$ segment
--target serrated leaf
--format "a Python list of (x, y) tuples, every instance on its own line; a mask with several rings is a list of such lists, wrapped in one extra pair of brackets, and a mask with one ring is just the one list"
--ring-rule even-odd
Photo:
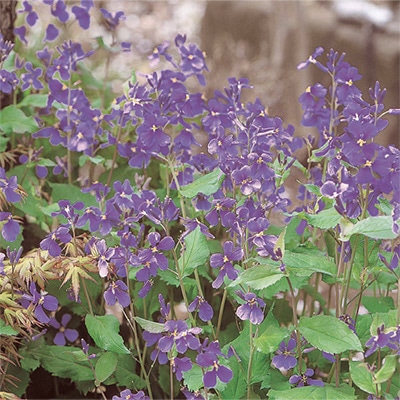
[(247, 388), (247, 385), (245, 377), (241, 368), (242, 367), (235, 357), (231, 357), (229, 364), (229, 368), (233, 371), (233, 375), (232, 379), (228, 382), (221, 393), (222, 399), (241, 399), (246, 392)]
[(193, 364), (192, 369), (188, 371), (183, 372), (183, 374), (185, 386), (187, 386), (189, 390), (193, 392), (198, 390), (202, 388), (204, 386), (203, 381), (203, 373), (204, 375), (202, 368), (196, 364)]
[(186, 236), (184, 240), (185, 244), (185, 249), (181, 257), (179, 258), (178, 263), (182, 276), (184, 277), (190, 276), (197, 267), (206, 263), (208, 259), (210, 254), (208, 246), (206, 237), (202, 234), (199, 227), (198, 227)]
[(323, 210), (317, 214), (303, 214), (308, 223), (313, 226), (322, 229), (330, 229), (336, 227), (339, 222), (340, 222), (341, 216), (336, 210), (335, 208), (331, 207), (331, 208)]
[(7, 134), (16, 133), (26, 133), (24, 132), (32, 133), (37, 131), (38, 125), (36, 121), (33, 116), (30, 117), (26, 116), (24, 112), (14, 105), (11, 105), (6, 107), (0, 111), (0, 130)]
[(240, 273), (238, 277), (233, 282), (229, 284), (229, 287), (236, 286), (242, 284), (248, 285), (252, 289), (258, 290), (266, 288), (274, 284), (280, 280), (285, 276), (278, 268), (272, 268), (268, 265), (258, 265), (251, 268)]
[(62, 378), (66, 378), (74, 381), (89, 380), (94, 380), (93, 372), (87, 361), (80, 362), (76, 360), (73, 354), (78, 349), (74, 347), (50, 345), (43, 345), (30, 351), (30, 355), (40, 360), (41, 366), (53, 375)]
[(97, 346), (105, 350), (111, 351), (120, 354), (130, 354), (130, 352), (123, 343), (123, 338), (119, 334), (119, 321), (114, 315), (94, 316), (88, 314), (85, 319), (85, 324), (89, 334), (95, 342)]
[(372, 383), (377, 384), (387, 382), (393, 375), (396, 369), (396, 365), (398, 362), (398, 356), (396, 355), (388, 355), (384, 358), (383, 363), (383, 365), (379, 371), (375, 373), (375, 376)]
[(95, 366), (96, 378), (96, 386), (98, 386), (108, 378), (115, 370), (117, 366), (118, 357), (116, 353), (110, 352), (106, 352), (99, 357)]
[(354, 361), (349, 361), (350, 371), (350, 375), (354, 384), (358, 386), (362, 391), (372, 394), (376, 394), (376, 387), (373, 383), (372, 373), (369, 371), (367, 363), (356, 362)]
[(18, 335), (18, 332), (14, 330), (11, 326), (7, 325), (6, 325), (4, 320), (0, 319), (0, 335), (7, 336), (14, 336)]
[(330, 385), (326, 385), (322, 387), (310, 386), (302, 387), (284, 390), (269, 390), (268, 395), (269, 400), (301, 400), (305, 399), (310, 400), (352, 400), (357, 399), (353, 388), (349, 387), (348, 385), (339, 387), (337, 387)]
[(152, 333), (160, 333), (166, 331), (165, 325), (163, 323), (159, 323), (143, 319), (143, 318), (138, 317), (134, 317), (135, 321), (145, 330)]
[(394, 239), (398, 236), (393, 232), (393, 220), (391, 216), (378, 216), (374, 217), (369, 217), (365, 219), (358, 222), (348, 229), (340, 238), (343, 241), (348, 241), (352, 235), (357, 234), (362, 234), (368, 237), (375, 239), (385, 239), (389, 240)]
[(193, 182), (183, 187), (181, 187), (180, 192), (184, 197), (192, 199), (193, 198), (200, 193), (205, 194), (203, 195), (208, 196), (218, 191), (225, 177), (224, 173), (218, 168), (216, 168), (211, 172), (207, 174), (200, 177)]
[(332, 354), (338, 354), (348, 350), (353, 350), (362, 351), (362, 347), (360, 341), (353, 331), (349, 329), (345, 323), (335, 317), (327, 315), (318, 315), (311, 317), (301, 317), (299, 324), (299, 329), (301, 333), (309, 343), (319, 349)]

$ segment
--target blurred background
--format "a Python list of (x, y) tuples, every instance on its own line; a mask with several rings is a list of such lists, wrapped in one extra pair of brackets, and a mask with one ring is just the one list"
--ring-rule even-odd
[[(388, 90), (385, 103), (386, 108), (400, 108), (400, 1), (344, 0), (321, 1), (317, 0), (272, 0), (210, 1), (188, 0), (141, 1), (131, 0), (95, 0), (95, 8), (103, 7), (112, 12), (123, 10), (126, 18), (116, 32), (118, 40), (132, 42), (132, 52), (116, 55), (112, 61), (110, 78), (115, 79), (114, 90), (120, 94), (122, 83), (131, 76), (132, 71), (147, 73), (151, 71), (147, 57), (157, 45), (165, 41), (173, 43), (176, 33), (186, 34), (189, 42), (196, 42), (207, 54), (208, 67), (206, 96), (210, 97), (215, 89), (222, 89), (230, 76), (248, 78), (254, 89), (245, 91), (244, 101), (253, 101), (258, 96), (271, 115), (280, 115), (286, 124), (294, 124), (298, 135), (307, 135), (311, 130), (300, 126), (302, 109), (297, 99), (307, 86), (318, 82), (329, 86), (329, 78), (313, 66), (301, 71), (296, 70), (298, 63), (307, 59), (317, 46), (323, 46), (326, 54), (331, 47), (340, 53), (345, 52), (347, 61), (358, 68), (363, 78), (357, 83), (368, 101), (368, 88), (374, 86), (376, 79)], [(389, 116), (389, 126), (379, 138), (379, 143), (400, 145), (400, 117)], [(98, 18), (88, 32), (88, 43), (97, 36), (103, 36), (107, 44), (111, 41), (111, 35), (98, 13), (91, 13)], [(99, 53), (91, 67), (100, 78), (104, 70)], [(75, 39), (82, 41), (82, 29), (71, 29), (71, 35), (81, 35)], [(321, 62), (326, 60), (322, 55)]]

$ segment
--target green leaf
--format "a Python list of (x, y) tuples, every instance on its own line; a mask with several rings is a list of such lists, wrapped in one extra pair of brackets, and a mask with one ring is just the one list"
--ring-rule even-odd
[(68, 200), (73, 203), (80, 201), (84, 203), (86, 207), (91, 206), (99, 206), (95, 199), (91, 194), (87, 193), (83, 193), (80, 188), (72, 185), (67, 184), (57, 183), (48, 182), (48, 183), (52, 189), (52, 201), (57, 202), (60, 200)]
[(93, 164), (97, 165), (103, 163), (105, 160), (105, 158), (99, 155), (92, 157), (84, 155), (81, 155), (79, 158), (79, 166), (82, 167), (87, 161), (91, 161)]
[(349, 387), (348, 385), (344, 386), (336, 387), (332, 385), (326, 385), (322, 387), (312, 386), (301, 387), (285, 390), (269, 390), (268, 395), (269, 400), (320, 400), (322, 399), (327, 400), (352, 400), (356, 399), (354, 388)]
[(185, 244), (185, 249), (181, 257), (178, 259), (178, 264), (183, 278), (191, 275), (194, 270), (199, 266), (207, 262), (210, 253), (209, 250), (206, 237), (202, 234), (199, 227), (198, 227), (186, 236), (184, 240)]
[(392, 376), (395, 373), (398, 357), (397, 355), (387, 355), (384, 359), (383, 361), (383, 365), (379, 371), (375, 373), (375, 376), (372, 383), (377, 384), (387, 382)]
[(383, 297), (367, 296), (363, 296), (362, 299), (362, 303), (365, 308), (371, 313), (375, 313), (380, 312), (384, 313), (395, 309), (394, 301), (392, 297)]
[(286, 251), (283, 261), (286, 265), (287, 270), (299, 276), (308, 276), (315, 272), (318, 272), (326, 274), (330, 276), (335, 276), (336, 270), (335, 264), (330, 257), (329, 257), (323, 252), (306, 248), (297, 247), (294, 251)]
[(221, 394), (222, 399), (241, 399), (247, 390), (247, 386), (245, 376), (241, 367), (243, 366), (239, 363), (235, 357), (231, 357), (229, 364), (229, 368), (233, 371), (233, 377), (227, 384), (224, 388)]
[(339, 222), (340, 222), (341, 216), (334, 207), (330, 207), (332, 208), (322, 210), (317, 214), (304, 214), (305, 218), (309, 224), (315, 227), (323, 229), (328, 229), (336, 227)]
[(288, 329), (283, 327), (279, 327), (272, 325), (267, 327), (264, 333), (254, 340), (254, 342), (258, 350), (265, 354), (269, 354), (273, 352), (278, 349), (281, 342), (291, 334)]
[(18, 335), (18, 332), (14, 330), (11, 326), (7, 325), (6, 325), (4, 320), (0, 319), (0, 335), (7, 336), (14, 336)]
[(193, 364), (192, 369), (188, 371), (183, 372), (184, 382), (188, 389), (193, 392), (198, 390), (202, 388), (204, 386), (203, 381), (203, 372), (201, 367), (196, 364)]
[(73, 354), (78, 348), (74, 347), (50, 345), (43, 345), (30, 351), (30, 355), (40, 360), (41, 366), (53, 375), (62, 378), (66, 378), (74, 381), (89, 380), (94, 380), (93, 372), (87, 360), (81, 362), (76, 360)]
[[(12, 381), (13, 383), (6, 386), (9, 388), (10, 392), (18, 396), (17, 398), (13, 398), (9, 397), (9, 399), (16, 400), (19, 398), (25, 398), (26, 390), (29, 384), (30, 380), (30, 373), (18, 366), (11, 363), (6, 364), (7, 368), (7, 373), (11, 376), (18, 378)], [(8, 399), (5, 396), (4, 399)]]
[(208, 196), (218, 191), (225, 177), (224, 173), (218, 168), (209, 173), (200, 177), (193, 182), (183, 187), (181, 187), (180, 192), (184, 197), (192, 199), (193, 198), (200, 193), (205, 194), (203, 195)]
[(17, 104), (17, 107), (30, 106), (39, 107), (37, 108), (42, 108), (46, 107), (48, 99), (48, 95), (46, 94), (30, 94), (26, 96), (25, 96), (22, 101)]
[(16, 133), (23, 133), (27, 132), (29, 133), (33, 133), (37, 131), (38, 127), (37, 123), (33, 116), (29, 117), (24, 114), (24, 112), (14, 105), (11, 105), (6, 107), (0, 111), (0, 130), (7, 134)]
[(119, 322), (117, 318), (113, 315), (95, 316), (88, 314), (85, 319), (85, 324), (89, 334), (93, 339), (95, 341), (96, 345), (105, 350), (108, 350), (120, 354), (130, 354), (130, 352), (125, 346), (123, 342), (123, 338), (119, 334)]
[(96, 381), (95, 383), (97, 387), (108, 378), (115, 370), (117, 366), (118, 358), (117, 354), (112, 352), (106, 352), (99, 357), (96, 364), (95, 368), (96, 376)]
[(391, 216), (377, 216), (375, 217), (369, 217), (365, 219), (358, 222), (348, 229), (346, 231), (340, 238), (343, 241), (348, 241), (352, 235), (357, 234), (362, 234), (368, 237), (375, 239), (394, 239), (398, 236), (393, 232), (392, 225), (393, 227), (393, 220)]
[(319, 315), (311, 317), (301, 317), (299, 324), (299, 330), (309, 343), (319, 349), (329, 353), (336, 354), (341, 353), (347, 350), (353, 350), (362, 351), (362, 346), (357, 336), (348, 327), (344, 322), (332, 316), (324, 315)]
[(241, 284), (247, 285), (251, 288), (257, 290), (266, 288), (274, 284), (282, 279), (285, 275), (280, 271), (278, 267), (273, 267), (263, 264), (265, 265), (258, 265), (248, 269), (240, 273), (237, 279), (228, 285), (230, 287), (237, 286)]
[(354, 383), (362, 390), (370, 394), (376, 394), (376, 387), (373, 382), (372, 372), (369, 371), (367, 363), (363, 363), (354, 361), (349, 361), (350, 371), (350, 375)]
[(145, 380), (141, 378), (135, 373), (136, 369), (136, 365), (135, 361), (131, 355), (124, 355), (118, 354), (118, 362), (117, 367), (115, 371), (115, 375), (119, 386), (134, 387), (141, 389), (146, 386)]
[(166, 331), (165, 325), (163, 323), (159, 323), (143, 319), (144, 318), (138, 317), (134, 317), (135, 321), (145, 330), (151, 333), (160, 333)]
[(288, 381), (288, 377), (284, 376), (280, 371), (274, 368), (270, 368), (265, 374), (265, 378), (262, 382), (261, 387), (263, 389), (270, 389), (268, 388), (274, 389), (279, 391), (282, 390), (290, 389), (291, 385)]

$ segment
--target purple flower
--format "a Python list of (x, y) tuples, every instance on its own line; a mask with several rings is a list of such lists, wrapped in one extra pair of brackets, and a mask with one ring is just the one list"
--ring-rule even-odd
[(201, 394), (200, 391), (196, 390), (197, 391), (192, 392), (186, 387), (185, 387), (181, 389), (182, 393), (183, 393), (187, 400), (204, 400), (204, 398)]
[(165, 353), (171, 350), (175, 343), (177, 353), (184, 354), (188, 349), (195, 350), (200, 349), (200, 344), (199, 340), (195, 335), (200, 333), (202, 331), (201, 328), (196, 327), (188, 329), (187, 322), (180, 320), (170, 320), (165, 323), (165, 328), (167, 332), (167, 336), (163, 336), (158, 342), (158, 346), (161, 351)]
[(339, 315), (339, 319), (347, 324), (350, 330), (351, 329), (356, 334), (355, 323), (354, 319), (349, 316), (351, 315), (345, 314), (340, 316)]
[(123, 307), (127, 307), (130, 303), (131, 300), (128, 292), (128, 288), (126, 284), (120, 280), (114, 281), (116, 282), (111, 282), (108, 288), (103, 295), (105, 300), (108, 305), (113, 305), (117, 302)]
[(274, 356), (272, 360), (272, 365), (278, 369), (287, 371), (288, 370), (295, 367), (297, 365), (296, 350), (295, 352), (296, 346), (296, 339), (290, 338), (287, 344), (283, 341), (281, 342), (277, 351), (277, 355)]
[(318, 61), (315, 59), (318, 57), (324, 52), (324, 49), (321, 47), (317, 47), (314, 51), (312, 55), (310, 55), (308, 59), (304, 62), (300, 63), (297, 67), (297, 69), (303, 69), (307, 67), (310, 63), (313, 64), (317, 65), (318, 67), (324, 71), (327, 71), (327, 68), (325, 67)]
[(61, 215), (65, 217), (70, 225), (73, 226), (75, 225), (80, 216), (76, 211), (82, 210), (84, 206), (84, 202), (76, 202), (72, 205), (69, 200), (61, 200), (58, 202), (59, 208), (60, 206), (60, 211), (54, 212), (50, 215), (53, 217)]
[(151, 399), (147, 396), (145, 394), (143, 391), (140, 391), (134, 394), (128, 389), (124, 389), (126, 390), (121, 391), (119, 396), (115, 395), (112, 398), (112, 400), (149, 400)]
[(178, 358), (180, 357), (175, 357), (170, 359), (170, 364), (174, 373), (175, 373), (176, 379), (180, 381), (183, 377), (182, 372), (184, 372), (188, 371), (192, 369), (192, 363), (189, 357), (184, 357)]
[(46, 238), (41, 241), (40, 244), (41, 249), (48, 251), (51, 256), (56, 257), (61, 254), (61, 248), (57, 241), (59, 241), (65, 244), (69, 243), (72, 239), (71, 235), (68, 228), (64, 226), (59, 226), (55, 231), (46, 236)]
[(110, 31), (114, 31), (121, 21), (126, 19), (126, 18), (123, 11), (119, 11), (114, 14), (114, 15), (110, 13), (110, 12), (103, 8), (100, 9), (100, 10), (107, 26)]
[(71, 10), (72, 12), (75, 16), (78, 21), (81, 28), (86, 30), (89, 28), (90, 24), (90, 16), (89, 11), (90, 7), (87, 7), (73, 6)]
[(211, 352), (205, 352), (197, 355), (196, 360), (197, 364), (201, 367), (207, 369), (211, 367), (211, 370), (208, 370), (204, 375), (203, 380), (204, 386), (208, 388), (212, 388), (216, 386), (217, 382), (217, 378), (223, 382), (226, 383), (232, 379), (233, 375), (232, 371), (227, 367), (219, 363), (218, 357), (215, 353)]
[(250, 320), (251, 323), (256, 324), (261, 324), (264, 318), (264, 314), (260, 307), (264, 307), (265, 303), (262, 299), (258, 298), (255, 294), (250, 292), (245, 294), (241, 291), (237, 291), (236, 294), (247, 302), (239, 306), (237, 310), (236, 309), (236, 314), (240, 319), (245, 320)]
[(105, 277), (108, 275), (108, 271), (110, 259), (111, 259), (115, 252), (115, 248), (108, 248), (104, 239), (98, 241), (93, 245), (92, 249), (92, 253), (97, 257), (98, 257), (98, 264), (99, 273), (100, 277)]
[(7, 201), (11, 203), (15, 203), (21, 200), (21, 196), (19, 192), (17, 180), (17, 176), (11, 176), (9, 179), (6, 175), (4, 168), (0, 167), (0, 195), (4, 194), (5, 197)]
[(71, 314), (65, 313), (61, 319), (61, 323), (56, 320), (55, 318), (51, 317), (49, 323), (49, 325), (58, 330), (58, 331), (53, 340), (54, 344), (61, 346), (65, 346), (67, 340), (72, 343), (78, 338), (78, 331), (74, 329), (67, 328), (68, 323), (70, 322), (72, 318)]
[(396, 347), (392, 342), (391, 344), (391, 339), (393, 335), (393, 332), (385, 333), (384, 330), (384, 324), (381, 325), (381, 326), (377, 328), (377, 335), (371, 337), (366, 343), (366, 347), (370, 348), (365, 352), (365, 358), (366, 358), (375, 352), (378, 348), (380, 349), (386, 347), (388, 347), (392, 349), (396, 349)]
[(42, 84), (39, 80), (38, 78), (42, 75), (42, 71), (43, 72), (41, 68), (33, 68), (32, 63), (28, 62), (25, 64), (25, 68), (28, 72), (21, 75), (21, 80), (22, 78), (23, 83), (21, 87), (21, 90), (25, 91), (26, 90), (30, 87), (32, 87), (37, 90), (43, 89), (43, 85)]
[(54, 41), (59, 35), (59, 31), (53, 24), (49, 24), (46, 29), (46, 34), (44, 40), (43, 40), (44, 42), (49, 41)]
[(188, 307), (188, 312), (198, 311), (199, 315), (199, 317), (202, 321), (206, 322), (211, 320), (214, 314), (213, 309), (210, 305), (204, 298), (200, 296), (196, 296), (196, 297), (191, 303)]
[(315, 379), (311, 379), (311, 378), (314, 374), (314, 370), (307, 368), (305, 373), (298, 375), (293, 375), (289, 378), (289, 382), (297, 387), (310, 386), (324, 386), (324, 383), (320, 380)]
[(96, 357), (96, 354), (89, 354), (89, 344), (82, 338), (81, 337), (81, 342), (82, 350), (89, 360)]
[[(17, 221), (14, 220), (12, 214), (8, 212), (0, 212), (0, 223), (2, 223), (2, 227), (1, 234), (4, 239), (8, 242), (14, 242), (20, 232), (20, 226)], [(5, 221), (5, 223), (4, 224), (1, 222)]]
[(210, 232), (208, 227), (196, 219), (186, 219), (184, 220), (183, 221), (183, 225), (184, 225), (186, 229), (184, 233), (181, 236), (182, 239), (197, 228), (198, 226), (202, 234), (211, 239), (215, 238), (214, 237)]
[(49, 311), (53, 311), (57, 310), (58, 306), (58, 302), (57, 298), (44, 292), (39, 293), (36, 288), (36, 284), (32, 281), (30, 285), (30, 294), (23, 294), (21, 300), (21, 305), (26, 308), (33, 306), (35, 316), (39, 322), (46, 324), (50, 321), (50, 319), (45, 312), (45, 310)]
[(247, 165), (233, 171), (232, 173), (232, 177), (236, 185), (239, 185), (241, 190), (242, 194), (247, 195), (246, 196), (258, 191), (261, 189), (261, 184), (258, 179), (254, 179), (254, 175), (252, 171), (251, 167)]
[(25, 19), (27, 24), (32, 27), (33, 26), (37, 23), (36, 22), (39, 18), (37, 14), (33, 9), (32, 5), (27, 1), (24, 1), (22, 4), (24, 8), (23, 9), (18, 11), (20, 13), (26, 13)]
[(238, 275), (238, 271), (234, 267), (232, 262), (241, 260), (244, 254), (243, 250), (240, 246), (235, 248), (232, 241), (226, 241), (223, 246), (223, 254), (220, 253), (212, 254), (210, 258), (210, 266), (213, 268), (220, 268), (219, 274), (215, 280), (212, 284), (212, 287), (219, 288), (222, 284), (225, 276), (232, 280), (236, 279)]
[(0, 275), (4, 275), (4, 262), (5, 254), (0, 252)]

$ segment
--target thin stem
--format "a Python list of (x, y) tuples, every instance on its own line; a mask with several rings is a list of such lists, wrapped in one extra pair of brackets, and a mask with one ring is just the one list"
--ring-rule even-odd
[(343, 242), (341, 248), (338, 265), (337, 280), (335, 284), (336, 292), (336, 317), (338, 318), (341, 314), (340, 294), (339, 281), (339, 280), (341, 276), (344, 264), (343, 260), (344, 260), (345, 247)]
[(127, 314), (126, 314), (125, 310), (122, 310), (124, 316), (126, 320), (131, 328), (133, 332), (136, 350), (137, 350), (138, 358), (139, 363), (141, 368), (141, 371), (144, 376), (149, 396), (151, 399), (153, 398), (151, 386), (148, 373), (146, 371), (144, 362), (141, 351), (140, 350), (140, 346), (139, 339), (136, 326), (136, 322), (134, 318), (134, 314), (132, 314), (132, 318), (128, 318)]
[(221, 327), (223, 314), (224, 312), (225, 304), (227, 297), (227, 291), (225, 287), (224, 289), (223, 295), (222, 297), (219, 312), (217, 325), (217, 329), (216, 333), (215, 338), (218, 339)]
[(250, 343), (249, 361), (247, 371), (247, 400), (250, 400), (252, 391), (251, 390), (251, 382), (252, 364), (254, 352), (253, 331), (253, 325), (254, 324), (250, 323), (249, 334), (249, 345)]
[(171, 360), (170, 363), (170, 399), (173, 400), (174, 400), (174, 384), (173, 369), (172, 364), (173, 360)]
[[(115, 168), (116, 161), (118, 153), (118, 148), (117, 144), (114, 148), (113, 156), (112, 161), (111, 167), (108, 176), (106, 185), (109, 187), (111, 183), (113, 172)], [(117, 134), (116, 143), (119, 143), (120, 141), (122, 130), (122, 128), (120, 124), (118, 124), (118, 129)]]
[(286, 275), (286, 279), (288, 283), (291, 294), (292, 309), (293, 317), (293, 323), (296, 329), (295, 330), (296, 332), (297, 350), (299, 362), (299, 374), (303, 373), (302, 372), (302, 359), (301, 342), (301, 338), (300, 333), (298, 329), (298, 327), (296, 300), (294, 293), (294, 290), (290, 280)]

